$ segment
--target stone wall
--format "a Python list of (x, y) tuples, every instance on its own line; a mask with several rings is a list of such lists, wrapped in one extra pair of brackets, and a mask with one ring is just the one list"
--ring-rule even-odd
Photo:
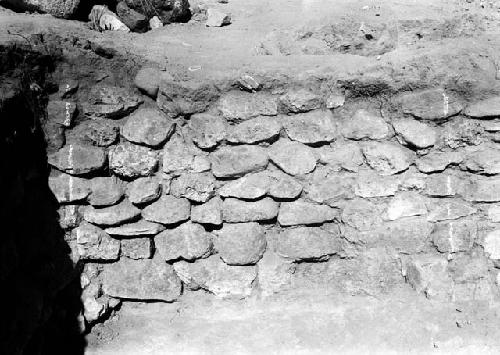
[(210, 82), (176, 81), (157, 69), (143, 68), (135, 79), (135, 88), (101, 83), (82, 88), (73, 80), (63, 80), (48, 105), (49, 119), (60, 134), (47, 134), (51, 150), (47, 160), (52, 168), (49, 184), (60, 205), (60, 220), (75, 260), (85, 264), (81, 278), (85, 319), (90, 326), (125, 300), (176, 301), (185, 293), (201, 289), (220, 297), (247, 297), (253, 294), (269, 295), (283, 290), (326, 286), (336, 292), (382, 294), (406, 282), (428, 297), (446, 301), (493, 301), (498, 295), (496, 267), (500, 258), (500, 120), (500, 98), (496, 96), (469, 102), (463, 94), (440, 88), (359, 96), (339, 85), (279, 85), (260, 83), (248, 75), (225, 85)]

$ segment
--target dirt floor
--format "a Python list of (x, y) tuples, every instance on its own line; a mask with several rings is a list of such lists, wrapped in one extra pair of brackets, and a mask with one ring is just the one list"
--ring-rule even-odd
[(154, 304), (126, 303), (117, 316), (103, 325), (96, 327), (89, 337), (88, 355), (121, 354), (384, 354), (497, 354), (500, 347), (499, 310), (484, 304), (466, 305), (446, 304), (427, 300), (407, 287), (380, 298), (329, 294), (317, 292), (298, 291), (264, 299), (254, 298), (238, 301), (220, 301), (210, 295), (199, 293), (192, 293), (175, 304), (158, 303)]
[[(219, 79), (247, 72), (277, 76), (312, 77), (324, 73), (341, 77), (372, 68), (404, 68), (407, 63), (417, 66), (420, 73), (426, 66), (435, 73), (441, 71), (456, 71), (458, 75), (468, 75), (460, 68), (470, 66), (484, 66), (494, 78), (499, 74), (497, 64), (500, 59), (500, 1), (450, 0), (275, 0), (230, 1), (227, 5), (210, 0), (204, 2), (232, 13), (233, 24), (220, 28), (208, 28), (202, 23), (173, 24), (144, 34), (100, 33), (89, 30), (83, 22), (59, 20), (46, 15), (18, 14), (0, 8), (0, 44), (31, 33), (46, 32), (87, 39), (125, 55), (135, 55), (141, 61), (154, 63), (166, 69), (174, 76)], [(463, 354), (498, 354), (500, 347), (499, 308), (485, 304), (466, 305), (444, 304), (428, 300), (417, 294), (408, 286), (379, 297), (349, 295), (300, 289), (263, 299), (256, 296), (246, 300), (221, 301), (208, 294), (196, 292), (185, 295), (177, 303), (125, 303), (119, 312), (105, 324), (96, 326), (88, 338), (88, 354), (248, 354), (320, 354), (331, 353), (354, 354), (362, 353), (379, 354), (405, 353), (412, 354), (444, 353)], [(378, 39), (385, 36), (386, 40), (373, 43), (368, 39), (360, 44), (354, 33), (358, 33), (361, 26)]]

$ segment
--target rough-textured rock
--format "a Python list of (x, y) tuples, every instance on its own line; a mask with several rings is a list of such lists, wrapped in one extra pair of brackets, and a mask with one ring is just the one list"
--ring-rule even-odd
[(203, 259), (191, 263), (183, 261), (174, 264), (175, 270), (181, 279), (188, 288), (196, 290), (201, 288), (206, 290), (221, 298), (234, 297), (242, 298), (247, 297), (252, 293), (253, 283), (257, 276), (257, 270), (255, 266), (230, 266), (225, 263), (216, 255)]
[(231, 181), (227, 183), (218, 190), (221, 197), (234, 197), (242, 199), (256, 199), (262, 197), (268, 193), (271, 181), (268, 172), (260, 172), (258, 173), (246, 175), (236, 180)]
[(470, 117), (477, 118), (487, 118), (487, 119), (496, 117), (500, 116), (500, 96), (497, 96), (489, 98), (474, 103), (466, 107), (464, 114)]
[(322, 106), (323, 101), (320, 96), (315, 94), (308, 90), (304, 89), (293, 89), (282, 95), (279, 99), (279, 104), (281, 109), (286, 112), (296, 113), (305, 112), (313, 110), (318, 109)]
[(163, 225), (156, 223), (144, 220), (139, 220), (141, 221), (119, 225), (121, 226), (106, 228), (105, 230), (108, 234), (123, 238), (133, 238), (137, 236), (151, 235), (155, 235), (163, 231), (165, 228)]
[(203, 155), (195, 155), (193, 159), (192, 168), (193, 172), (198, 172), (198, 173), (202, 172), (206, 172), (210, 170), (211, 168), (211, 163), (208, 157)]
[(293, 175), (302, 175), (311, 172), (316, 166), (317, 158), (313, 150), (309, 147), (299, 142), (294, 142), (281, 139), (270, 147), (269, 152), (269, 157), (276, 165), (287, 173)]
[(59, 90), (58, 90), (60, 98), (65, 99), (63, 98), (68, 98), (70, 97), (77, 92), (79, 88), (79, 84), (78, 80), (73, 79), (69, 78), (65, 78), (59, 85)]
[(148, 203), (154, 201), (160, 197), (161, 193), (161, 185), (156, 177), (143, 177), (135, 180), (130, 183), (127, 188), (127, 194), (130, 201), (135, 204), (143, 204)]
[(462, 194), (465, 200), (475, 202), (500, 202), (500, 178), (482, 178), (478, 177), (470, 180), (464, 185)]
[(191, 206), (188, 200), (183, 198), (179, 198), (169, 195), (162, 195), (159, 200), (144, 208), (142, 214), (146, 220), (163, 224), (173, 224), (184, 221), (189, 219)]
[(465, 168), (470, 171), (487, 175), (498, 174), (500, 173), (500, 149), (496, 149), (496, 147), (489, 147), (479, 147), (470, 152), (466, 154), (466, 158), (464, 162)]
[(223, 220), (227, 222), (240, 222), (263, 221), (273, 220), (278, 214), (279, 204), (270, 198), (266, 198), (255, 201), (243, 201), (231, 198), (228, 198), (223, 201)]
[(222, 200), (218, 197), (214, 197), (205, 203), (200, 205), (196, 205), (192, 206), (191, 215), (191, 220), (198, 223), (205, 224), (214, 225), (218, 225), (222, 224)]
[(387, 138), (390, 134), (389, 126), (379, 114), (375, 114), (362, 109), (355, 112), (353, 116), (343, 122), (342, 133), (345, 138), (356, 140), (369, 139), (377, 140)]
[(82, 222), (79, 227), (75, 228), (72, 232), (76, 240), (78, 252), (82, 260), (117, 260), (120, 252), (120, 242), (112, 238), (104, 231), (98, 227), (86, 222)]
[(163, 72), (156, 68), (146, 66), (140, 69), (137, 73), (134, 79), (134, 84), (140, 91), (154, 99), (156, 99), (161, 81), (165, 77), (169, 75), (165, 72)]
[(164, 261), (169, 261), (181, 259), (186, 260), (193, 260), (206, 257), (212, 252), (212, 246), (211, 235), (205, 231), (205, 230), (201, 225), (189, 222), (187, 222), (178, 227), (165, 231), (155, 236), (154, 241), (158, 253)]
[(417, 159), (415, 163), (419, 171), (426, 173), (439, 172), (444, 170), (450, 165), (454, 164), (458, 164), (462, 162), (464, 158), (463, 154), (459, 152), (433, 152), (418, 159)]
[(226, 137), (226, 121), (222, 117), (204, 113), (191, 115), (189, 122), (189, 127), (191, 128), (193, 136), (193, 142), (199, 147), (203, 149), (208, 149), (215, 146)]
[(77, 201), (85, 199), (91, 193), (90, 187), (88, 181), (81, 178), (76, 177), (66, 174), (61, 174), (49, 177), (48, 182), (49, 187), (59, 203), (68, 203)]
[(333, 141), (338, 136), (337, 127), (332, 113), (328, 110), (317, 110), (306, 113), (298, 114), (290, 116), (285, 116), (283, 120), (284, 127), (288, 137), (292, 140), (307, 144), (311, 144), (329, 142)]
[(443, 129), (441, 130), (440, 139), (443, 141), (445, 145), (453, 149), (456, 149), (460, 147), (465, 147), (473, 145), (478, 145), (484, 141), (484, 130), (482, 126), (479, 122), (460, 116), (442, 125)]
[(121, 240), (121, 255), (135, 260), (144, 259), (148, 259), (152, 257), (152, 252), (153, 248), (152, 243), (150, 238), (135, 238), (131, 239), (127, 239)]
[(303, 201), (295, 201), (293, 202), (282, 202), (280, 206), (278, 217), (278, 222), (283, 226), (288, 226), (306, 224), (318, 224), (334, 220), (339, 217), (339, 211), (328, 206), (314, 204)]
[(253, 92), (257, 91), (261, 88), (261, 84), (258, 80), (251, 76), (247, 74), (243, 74), (237, 81), (237, 83), (241, 89), (245, 90), (249, 92)]
[(189, 170), (193, 167), (194, 159), (194, 155), (192, 151), (187, 147), (185, 142), (182, 137), (178, 136), (173, 136), (165, 145), (163, 151), (163, 161), (162, 168), (165, 173), (170, 173), (179, 174), (183, 171)]
[(50, 100), (47, 105), (47, 111), (48, 119), (60, 125), (65, 127), (69, 127), (72, 125), (73, 121), (76, 111), (76, 104), (70, 101)]
[(260, 147), (245, 145), (246, 146), (224, 147), (211, 154), (210, 156), (213, 174), (217, 177), (237, 177), (255, 171), (262, 170), (268, 165), (268, 154), (266, 149)]
[(487, 234), (485, 238), (483, 243), (484, 251), (486, 252), (490, 259), (496, 260), (500, 260), (500, 230), (497, 229), (492, 231)]
[(80, 223), (82, 219), (81, 211), (81, 207), (77, 205), (61, 205), (58, 210), (59, 219), (58, 220), (61, 228), (65, 229), (71, 229), (77, 227)]
[(316, 202), (327, 204), (331, 206), (336, 206), (337, 203), (343, 200), (352, 198), (354, 196), (353, 187), (353, 181), (351, 178), (341, 175), (333, 175), (325, 174), (320, 171), (316, 171), (313, 176), (312, 180), (305, 186), (304, 190), (308, 198)]
[(320, 155), (319, 160), (320, 163), (327, 164), (332, 168), (337, 171), (342, 169), (353, 172), (358, 172), (364, 161), (364, 157), (361, 151), (359, 144), (354, 142), (337, 142), (333, 146), (323, 147), (319, 150)]
[(397, 178), (392, 176), (382, 176), (376, 173), (364, 171), (358, 175), (356, 184), (354, 188), (356, 195), (364, 198), (379, 197), (393, 196), (398, 190), (399, 186), (399, 182)]
[(278, 170), (269, 173), (270, 184), (269, 189), (269, 195), (277, 199), (294, 199), (298, 197), (301, 193), (303, 188), (301, 184), (296, 180), (290, 176)]
[(170, 302), (175, 300), (181, 295), (181, 283), (172, 266), (167, 264), (157, 256), (152, 259), (134, 260), (127, 258), (123, 258), (115, 263), (104, 265), (102, 273), (102, 288), (104, 293), (113, 297), (128, 299), (152, 301), (154, 300)]
[(441, 120), (457, 114), (464, 108), (462, 102), (453, 95), (440, 88), (436, 89), (431, 89), (405, 94), (396, 99), (401, 105), (404, 113), (410, 114), (418, 118), (428, 120)]
[[(94, 30), (101, 32), (106, 31), (121, 31), (127, 33), (131, 31), (121, 20), (118, 16), (105, 5), (94, 5), (88, 17), (89, 21), (89, 27)], [(96, 43), (92, 43), (93, 47), (102, 49), (103, 47)], [(105, 51), (109, 53), (111, 51)]]
[(487, 211), (488, 218), (493, 222), (500, 222), (500, 205), (490, 205)]
[(190, 17), (190, 6), (188, 0), (153, 0), (146, 3), (139, 0), (124, 0), (129, 7), (144, 15), (148, 18), (156, 16), (165, 24), (176, 22), (187, 22)]
[(408, 191), (409, 192), (402, 192), (398, 194), (389, 202), (386, 213), (386, 218), (389, 220), (395, 220), (404, 217), (416, 216), (421, 215), (427, 214), (427, 210), (424, 198), (417, 193)]
[(382, 175), (391, 175), (406, 170), (412, 163), (414, 159), (414, 154), (410, 151), (400, 146), (390, 143), (369, 142), (363, 145), (363, 152), (367, 162), (372, 168), (376, 170)]
[(291, 284), (291, 277), (294, 271), (294, 264), (289, 260), (284, 259), (274, 252), (268, 249), (264, 254), (258, 265), (258, 286), (262, 296), (266, 297), (278, 292)]
[(294, 229), (288, 229), (279, 234), (277, 248), (277, 253), (283, 257), (296, 261), (301, 260), (322, 260), (327, 259), (332, 255), (341, 252), (340, 236), (340, 232), (333, 233), (317, 227), (299, 227)]
[(469, 251), (472, 247), (477, 237), (477, 225), (475, 221), (466, 219), (457, 221), (441, 222), (436, 224), (432, 233), (432, 239), (433, 243), (440, 252), (445, 253), (453, 253), (463, 251)]
[(60, 170), (73, 175), (80, 175), (85, 174), (99, 170), (104, 167), (106, 160), (106, 154), (103, 149), (91, 146), (87, 146), (76, 144), (70, 144), (65, 146), (56, 152), (48, 156), (48, 163)]
[(152, 31), (153, 30), (158, 29), (158, 28), (162, 28), (164, 24), (163, 23), (158, 16), (153, 16), (149, 21), (149, 25)]
[(171, 182), (170, 193), (177, 197), (184, 197), (190, 200), (198, 202), (205, 202), (213, 196), (215, 192), (215, 179), (211, 173), (185, 173), (176, 178)]
[(206, 12), (207, 12), (207, 17), (206, 26), (209, 27), (220, 27), (231, 24), (231, 14), (229, 13), (225, 13), (213, 8), (209, 8)]
[(278, 106), (276, 98), (271, 96), (259, 93), (246, 93), (235, 91), (234, 92), (230, 92), (221, 97), (218, 104), (218, 107), (224, 117), (231, 121), (247, 120), (248, 119), (259, 116), (274, 116), (278, 114)]
[(130, 221), (136, 219), (140, 215), (141, 211), (133, 205), (126, 199), (118, 205), (102, 208), (95, 208), (91, 206), (84, 207), (83, 216), (86, 221), (99, 225), (111, 226), (119, 224)]
[(120, 1), (116, 7), (116, 12), (121, 21), (132, 31), (139, 32), (143, 32), (147, 30), (148, 22), (148, 18), (144, 15), (130, 8), (125, 1)]
[(278, 119), (272, 117), (260, 116), (261, 117), (256, 117), (235, 125), (230, 128), (227, 138), (228, 141), (234, 143), (238, 143), (251, 144), (271, 140), (279, 135), (281, 128), (281, 124)]
[(448, 196), (453, 196), (457, 194), (460, 190), (463, 184), (459, 176), (448, 174), (440, 174), (427, 177), (426, 184), (425, 193), (430, 196), (435, 196), (439, 197)]
[(468, 216), (473, 214), (477, 212), (477, 209), (466, 203), (452, 200), (448, 201), (437, 200), (434, 205), (430, 210), (427, 219), (432, 222), (448, 220), (455, 220), (459, 218)]
[(72, 17), (76, 14), (78, 9), (80, 5), (80, 0), (5, 0), (5, 3), (10, 5), (20, 10), (29, 11), (34, 11), (51, 14), (56, 17), (67, 19)]
[(448, 271), (447, 273), (448, 262), (445, 257), (432, 255), (422, 255), (415, 257), (408, 261), (405, 267), (406, 271), (406, 277), (407, 281), (417, 292), (421, 292), (425, 294), (427, 298), (445, 301), (451, 301), (453, 283)]
[(345, 102), (345, 95), (341, 93), (334, 93), (336, 92), (332, 93), (326, 98), (326, 103), (325, 101), (326, 108), (331, 109), (333, 109), (338, 108), (343, 106)]
[(124, 137), (131, 142), (155, 147), (160, 145), (166, 141), (172, 134), (175, 128), (175, 122), (170, 118), (165, 116), (161, 111), (157, 109), (141, 108), (133, 113), (127, 120), (121, 132)]
[(409, 119), (403, 119), (401, 120), (393, 121), (392, 124), (395, 130), (402, 142), (410, 146), (415, 147), (420, 149), (425, 148), (431, 147), (436, 143), (437, 137), (436, 131), (431, 127), (424, 123)]
[(128, 143), (123, 143), (111, 148), (109, 152), (109, 163), (110, 169), (116, 174), (128, 178), (135, 178), (141, 176), (147, 176), (152, 174), (156, 169), (158, 161), (157, 153), (149, 148)]
[(84, 113), (89, 116), (94, 117), (117, 119), (122, 117), (132, 112), (142, 103), (142, 99), (123, 88), (108, 86), (97, 86), (92, 88), (88, 102), (83, 105)]
[(297, 197), (302, 191), (302, 185), (294, 179), (288, 175), (279, 171), (274, 171), (272, 172), (266, 171), (247, 175), (239, 179), (229, 182), (219, 189), (219, 194), (224, 197), (234, 197), (242, 199), (256, 199), (264, 196), (267, 194), (278, 199), (292, 199)]
[(361, 199), (355, 199), (346, 204), (342, 212), (341, 218), (344, 223), (358, 230), (365, 231), (369, 231), (378, 226), (382, 223), (382, 206), (373, 203), (367, 200)]
[(114, 177), (97, 177), (90, 180), (90, 184), (91, 192), (88, 198), (89, 203), (94, 206), (107, 206), (112, 205), (120, 201), (124, 194), (124, 186), (121, 181)]
[(80, 142), (85, 145), (96, 145), (102, 147), (106, 147), (111, 145), (116, 142), (119, 133), (119, 129), (116, 125), (115, 121), (104, 119), (91, 119), (82, 122), (71, 130), (66, 132), (66, 140), (69, 142)]
[(218, 231), (214, 240), (214, 246), (222, 260), (229, 265), (249, 265), (257, 263), (261, 258), (266, 248), (266, 241), (263, 227), (256, 223), (247, 223), (225, 224), (220, 231)]
[(379, 227), (372, 231), (365, 232), (364, 234), (358, 234), (359, 240), (352, 240), (355, 242), (360, 242), (369, 246), (384, 247), (397, 253), (410, 254), (418, 253), (426, 249), (429, 243), (430, 235), (434, 224), (428, 222), (425, 217), (408, 217), (385, 223)]
[(185, 115), (204, 112), (211, 102), (216, 100), (219, 94), (215, 86), (209, 83), (197, 81), (183, 81), (163, 80), (160, 85), (157, 100), (157, 104), (161, 110), (171, 117), (177, 117), (181, 115)]

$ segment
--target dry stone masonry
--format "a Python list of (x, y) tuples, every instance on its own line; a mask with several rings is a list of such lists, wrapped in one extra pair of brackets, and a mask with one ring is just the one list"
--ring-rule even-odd
[(201, 289), (220, 297), (247, 297), (257, 292), (265, 296), (300, 284), (300, 279), (334, 286), (338, 292), (381, 293), (406, 282), (430, 298), (459, 301), (490, 300), (498, 297), (497, 277), (500, 257), (500, 148), (497, 137), (500, 131), (500, 98), (495, 96), (472, 102), (452, 91), (434, 88), (397, 93), (383, 101), (352, 96), (341, 88), (268, 86), (241, 77), (233, 86), (218, 86), (209, 82), (176, 81), (163, 72), (147, 67), (139, 71), (132, 88), (98, 84), (86, 91), (74, 82), (61, 83), (61, 90), (48, 105), (49, 118), (65, 127), (65, 145), (53, 150), (47, 159), (52, 168), (49, 185), (60, 205), (60, 224), (66, 231), (75, 259), (84, 262), (82, 281), (86, 322), (91, 325), (122, 301), (176, 301), (185, 293)]

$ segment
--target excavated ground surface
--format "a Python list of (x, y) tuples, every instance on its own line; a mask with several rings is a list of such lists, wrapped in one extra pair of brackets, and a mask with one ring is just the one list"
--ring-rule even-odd
[[(305, 1), (282, 0), (270, 1), (261, 0), (242, 3), (232, 0), (228, 5), (212, 4), (233, 13), (233, 24), (223, 28), (207, 28), (201, 23), (176, 24), (144, 34), (99, 33), (90, 31), (80, 22), (56, 20), (49, 16), (16, 14), (0, 9), (0, 42), (25, 41), (20, 37), (35, 33), (53, 33), (62, 37), (90, 41), (105, 53), (119, 53), (138, 65), (144, 62), (155, 63), (178, 79), (208, 79), (223, 83), (244, 73), (252, 74), (271, 87), (275, 81), (316, 85), (326, 78), (335, 78), (348, 82), (350, 78), (371, 77), (393, 82), (396, 90), (416, 82), (431, 87), (442, 82), (461, 81), (472, 92), (481, 93), (482, 88), (491, 93), (498, 93), (499, 29), (500, 10), (495, 2), (463, 1), (347, 1), (311, 0)], [(331, 292), (326, 284), (307, 291), (310, 285), (297, 283), (296, 289), (262, 299), (255, 296), (243, 301), (216, 300), (213, 296), (199, 292), (187, 293), (176, 303), (124, 303), (120, 311), (106, 323), (96, 326), (88, 337), (88, 354), (243, 353), (431, 353), (496, 354), (499, 348), (498, 311), (495, 305), (478, 302), (460, 305), (429, 300), (408, 287), (395, 288), (388, 294), (370, 296)], [(361, 39), (356, 34), (362, 25), (370, 36)]]

